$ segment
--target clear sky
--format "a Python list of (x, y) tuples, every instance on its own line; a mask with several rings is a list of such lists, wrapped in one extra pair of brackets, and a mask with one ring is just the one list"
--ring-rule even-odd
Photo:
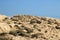
[(0, 0), (0, 14), (5, 14), (3, 15), (11, 16), (17, 14), (27, 14), (39, 16), (46, 16), (51, 17), (60, 18), (60, 0)]

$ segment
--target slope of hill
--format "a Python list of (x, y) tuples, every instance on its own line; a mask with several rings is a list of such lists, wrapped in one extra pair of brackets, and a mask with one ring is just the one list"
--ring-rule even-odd
[(45, 17), (34, 16), (28, 15), (16, 15), (12, 17), (8, 17), (4, 15), (0, 15), (0, 40), (60, 40), (60, 19), (53, 18)]

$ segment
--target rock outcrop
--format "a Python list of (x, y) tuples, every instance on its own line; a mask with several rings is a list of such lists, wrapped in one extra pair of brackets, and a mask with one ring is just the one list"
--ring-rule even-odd
[(0, 40), (60, 40), (60, 19), (53, 18), (45, 17), (36, 16), (26, 15), (17, 15), (12, 17), (8, 17), (3, 15), (0, 15)]

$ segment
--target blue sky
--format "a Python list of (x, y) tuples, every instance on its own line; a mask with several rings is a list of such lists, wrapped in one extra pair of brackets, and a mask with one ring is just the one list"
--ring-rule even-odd
[(51, 17), (60, 18), (60, 0), (0, 0), (0, 14), (4, 14), (5, 15), (10, 16), (18, 14), (24, 14), (31, 15), (42, 16), (46, 16)]

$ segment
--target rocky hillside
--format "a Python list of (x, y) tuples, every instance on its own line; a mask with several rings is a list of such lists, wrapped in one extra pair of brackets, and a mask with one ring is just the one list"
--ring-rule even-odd
[(8, 17), (4, 15), (0, 15), (0, 40), (60, 40), (60, 19), (58, 19), (46, 17), (33, 16), (29, 15), (16, 15), (12, 17)]

